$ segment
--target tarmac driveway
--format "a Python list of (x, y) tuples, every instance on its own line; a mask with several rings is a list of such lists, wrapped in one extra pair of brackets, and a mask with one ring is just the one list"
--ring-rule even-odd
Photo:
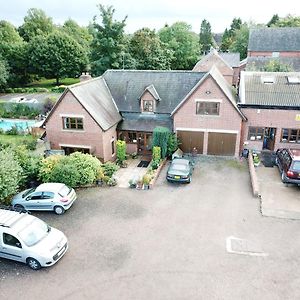
[[(300, 222), (262, 217), (259, 211), (259, 201), (252, 197), (249, 176), (245, 165), (229, 161), (214, 159), (200, 160), (196, 167), (192, 183), (188, 185), (174, 185), (166, 183), (162, 174), (154, 190), (142, 191), (120, 188), (97, 188), (78, 191), (78, 200), (64, 216), (57, 216), (51, 213), (40, 213), (36, 214), (50, 224), (64, 231), (69, 239), (70, 250), (55, 266), (37, 271), (33, 271), (21, 264), (0, 259), (0, 299), (7, 299), (171, 299), (296, 299), (300, 297), (299, 287), (300, 283), (299, 253), (300, 239), (295, 238), (299, 232)], [(229, 253), (228, 242), (231, 236), (242, 239), (230, 244), (234, 253)], [(247, 241), (254, 243), (257, 251), (252, 251)]]

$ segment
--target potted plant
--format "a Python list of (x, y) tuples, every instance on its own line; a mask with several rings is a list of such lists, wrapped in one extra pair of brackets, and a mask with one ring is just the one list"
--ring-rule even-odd
[(132, 188), (136, 188), (137, 183), (135, 179), (130, 179), (129, 182), (129, 187)]
[(253, 153), (253, 162), (255, 167), (258, 167), (260, 163), (260, 161), (259, 157), (257, 153)]
[(142, 180), (144, 189), (149, 189), (149, 185), (151, 180), (151, 178), (150, 174), (148, 174), (146, 173), (143, 177), (143, 179)]

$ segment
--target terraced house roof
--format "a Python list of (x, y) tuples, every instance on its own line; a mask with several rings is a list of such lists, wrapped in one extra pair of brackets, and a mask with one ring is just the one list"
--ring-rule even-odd
[(241, 75), (239, 95), (240, 100), (239, 105), (244, 106), (262, 106), (279, 107), (300, 109), (300, 72), (242, 72)]
[(300, 52), (300, 27), (286, 27), (284, 28), (264, 28), (254, 29), (250, 31), (248, 49), (248, 51), (262, 51), (273, 52), (290, 51), (288, 52), (296, 51)]

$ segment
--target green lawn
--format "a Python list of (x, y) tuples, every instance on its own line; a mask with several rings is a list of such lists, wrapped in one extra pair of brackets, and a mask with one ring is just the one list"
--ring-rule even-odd
[[(49, 89), (55, 86), (56, 86), (56, 80), (54, 79), (41, 79), (41, 80), (33, 82), (27, 85), (27, 87), (38, 88), (45, 88)], [(79, 78), (65, 78), (60, 80), (60, 85), (71, 85), (79, 82), (80, 81)]]
[(26, 143), (26, 142), (30, 142), (36, 139), (36, 138), (30, 135), (10, 135), (0, 134), (0, 144), (2, 143), (6, 143), (18, 145)]

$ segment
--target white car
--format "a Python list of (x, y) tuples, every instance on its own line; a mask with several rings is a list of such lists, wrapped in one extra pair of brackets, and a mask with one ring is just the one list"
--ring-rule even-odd
[(10, 102), (15, 103), (21, 103), (28, 100), (27, 99), (27, 98), (23, 96), (19, 97), (12, 98), (8, 101)]
[(24, 98), (26, 99), (20, 101), (19, 103), (38, 103), (38, 100), (34, 98), (28, 99)]
[(53, 211), (57, 214), (60, 215), (70, 208), (74, 202), (77, 198), (76, 192), (71, 188), (61, 183), (44, 183), (35, 188), (28, 189), (14, 196), (11, 203), (14, 208), (19, 209), (33, 210), (44, 211)]
[(68, 242), (66, 236), (60, 231), (48, 225), (40, 219), (30, 215), (26, 212), (18, 212), (7, 209), (0, 209), (0, 257), (25, 263), (33, 270), (37, 270), (41, 268), (50, 266), (56, 263), (66, 252), (68, 248)]

